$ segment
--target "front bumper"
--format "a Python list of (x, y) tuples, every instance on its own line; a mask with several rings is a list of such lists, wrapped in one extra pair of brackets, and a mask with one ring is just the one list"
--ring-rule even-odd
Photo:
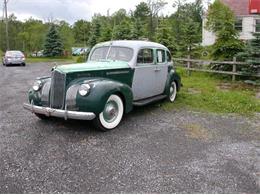
[(23, 106), (26, 109), (34, 113), (41, 114), (48, 116), (63, 118), (66, 120), (69, 119), (86, 120), (91, 120), (95, 118), (96, 117), (94, 113), (90, 112), (85, 112), (71, 111), (58, 109), (54, 109), (49, 107), (45, 107), (37, 106), (32, 104), (24, 103)]

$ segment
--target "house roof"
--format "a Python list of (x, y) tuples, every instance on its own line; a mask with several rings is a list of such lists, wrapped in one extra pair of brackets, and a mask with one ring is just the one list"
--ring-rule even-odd
[(237, 16), (245, 15), (249, 15), (249, 0), (221, 0), (224, 4), (228, 6), (234, 13)]

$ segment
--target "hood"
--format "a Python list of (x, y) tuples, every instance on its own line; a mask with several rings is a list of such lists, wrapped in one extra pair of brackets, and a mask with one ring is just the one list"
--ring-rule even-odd
[(80, 72), (85, 71), (91, 71), (102, 70), (121, 69), (126, 68), (130, 68), (130, 67), (127, 62), (119, 61), (89, 61), (89, 62), (74, 64), (63, 65), (56, 67), (56, 70), (66, 73)]

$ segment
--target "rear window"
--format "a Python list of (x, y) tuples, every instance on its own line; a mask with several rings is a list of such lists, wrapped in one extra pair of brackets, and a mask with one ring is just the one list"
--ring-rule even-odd
[(19, 51), (8, 51), (7, 50), (6, 55), (11, 56), (23, 56), (23, 53)]
[(171, 62), (172, 60), (172, 59), (171, 55), (169, 51), (168, 52), (167, 50), (166, 55), (167, 62)]

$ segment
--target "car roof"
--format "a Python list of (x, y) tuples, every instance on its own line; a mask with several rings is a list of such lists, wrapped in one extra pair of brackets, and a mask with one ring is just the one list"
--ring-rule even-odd
[(114, 41), (109, 41), (96, 44), (92, 49), (92, 50), (89, 56), (89, 59), (95, 49), (99, 47), (106, 46), (111, 46), (127, 47), (133, 49), (133, 55), (132, 59), (128, 63), (130, 67), (134, 68), (136, 63), (136, 57), (138, 53), (141, 48), (154, 48), (163, 49), (169, 51), (168, 48), (161, 44), (149, 41), (135, 40), (112, 40)]
[(11, 53), (23, 53), (21, 51), (17, 50), (9, 50), (5, 52), (8, 53), (8, 52)]
[(150, 47), (166, 49), (169, 50), (164, 45), (157, 43), (149, 41), (133, 40), (116, 40), (114, 41), (109, 41), (100, 43), (95, 46), (95, 47), (106, 46), (112, 45), (115, 46), (129, 47), (134, 49), (138, 49), (144, 47)]

